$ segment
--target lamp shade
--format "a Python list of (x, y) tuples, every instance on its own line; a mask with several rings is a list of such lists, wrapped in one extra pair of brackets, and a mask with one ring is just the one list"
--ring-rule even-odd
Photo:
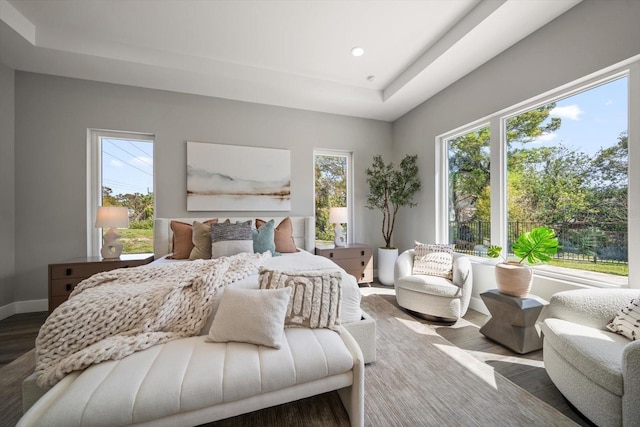
[(329, 223), (336, 224), (348, 223), (348, 212), (347, 207), (331, 207), (329, 215)]
[(124, 207), (117, 207), (111, 206), (105, 207), (103, 206), (98, 208), (98, 209), (95, 227), (100, 228), (127, 228), (129, 225), (128, 208)]

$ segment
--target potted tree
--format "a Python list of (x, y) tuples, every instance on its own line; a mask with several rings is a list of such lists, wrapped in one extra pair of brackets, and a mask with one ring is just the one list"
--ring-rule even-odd
[(413, 207), (417, 205), (413, 200), (414, 195), (420, 190), (421, 184), (418, 174), (417, 155), (406, 155), (396, 169), (392, 163), (385, 164), (381, 155), (374, 155), (372, 166), (365, 171), (369, 188), (366, 207), (370, 209), (376, 209), (381, 210), (383, 215), (381, 231), (386, 245), (378, 249), (378, 280), (385, 285), (393, 285), (393, 269), (399, 250), (391, 245), (397, 212), (401, 206)]
[(487, 255), (494, 258), (502, 257), (504, 262), (497, 264), (495, 268), (495, 276), (499, 291), (504, 294), (517, 297), (525, 297), (531, 289), (533, 274), (531, 268), (522, 263), (526, 260), (530, 264), (535, 264), (549, 261), (552, 255), (556, 254), (558, 249), (558, 241), (554, 232), (551, 228), (543, 227), (538, 227), (522, 234), (518, 238), (512, 245), (512, 251), (519, 259), (519, 261), (508, 261), (501, 255), (502, 247), (493, 245), (488, 248)]

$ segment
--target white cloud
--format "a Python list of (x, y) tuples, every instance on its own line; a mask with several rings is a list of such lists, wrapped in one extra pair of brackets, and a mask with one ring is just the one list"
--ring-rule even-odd
[(117, 168), (121, 168), (125, 165), (120, 161), (115, 159), (111, 159), (113, 160), (110, 160), (110, 166)]
[(576, 121), (580, 120), (580, 116), (584, 113), (581, 109), (577, 104), (574, 104), (561, 107), (556, 107), (551, 110), (550, 115), (571, 120), (576, 120)]
[(557, 134), (552, 132), (540, 136), (531, 141), (533, 143), (541, 143), (548, 142), (552, 141), (557, 138)]

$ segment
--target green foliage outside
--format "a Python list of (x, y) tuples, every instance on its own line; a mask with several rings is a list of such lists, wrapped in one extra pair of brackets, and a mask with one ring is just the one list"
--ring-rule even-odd
[(154, 193), (149, 193), (145, 195), (139, 193), (114, 195), (111, 188), (103, 186), (103, 193), (102, 206), (123, 206), (128, 208), (130, 216), (128, 229), (119, 229), (117, 233), (121, 235), (120, 241), (123, 245), (123, 254), (149, 253), (153, 253), (153, 236), (154, 202)]
[(316, 202), (315, 204), (316, 242), (334, 243), (334, 225), (329, 223), (329, 211), (331, 207), (347, 207), (347, 156), (316, 155), (315, 158), (315, 192)]
[[(590, 257), (591, 262), (553, 260), (550, 264), (595, 271), (616, 270), (618, 275), (627, 270), (628, 266), (613, 267), (599, 261), (600, 267), (593, 264), (602, 259), (626, 262), (626, 242), (628, 183), (628, 139), (626, 131), (621, 132), (616, 142), (602, 141), (603, 148), (591, 156), (567, 145), (546, 146), (528, 145), (534, 138), (556, 131), (562, 124), (561, 119), (549, 117), (556, 103), (550, 103), (507, 120), (507, 165), (508, 219), (510, 228), (515, 224), (536, 224), (554, 228), (561, 240), (562, 255)], [(490, 220), (490, 133), (488, 127), (466, 134), (449, 141), (449, 199), (452, 224), (456, 224), (452, 230), (452, 237), (463, 244), (470, 235), (470, 250), (477, 244), (485, 244), (490, 238), (490, 227), (472, 228), (475, 233), (469, 231), (471, 224), (488, 224)]]

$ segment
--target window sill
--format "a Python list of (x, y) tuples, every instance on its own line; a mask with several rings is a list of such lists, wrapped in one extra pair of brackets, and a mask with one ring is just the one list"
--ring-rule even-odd
[[(538, 265), (536, 266), (530, 266), (533, 270), (535, 276), (558, 280), (577, 285), (600, 288), (629, 288), (628, 277), (582, 270), (570, 269), (555, 266), (545, 265)], [(473, 263), (490, 266), (494, 266), (503, 261), (493, 258), (487, 258), (471, 255), (467, 255)]]

